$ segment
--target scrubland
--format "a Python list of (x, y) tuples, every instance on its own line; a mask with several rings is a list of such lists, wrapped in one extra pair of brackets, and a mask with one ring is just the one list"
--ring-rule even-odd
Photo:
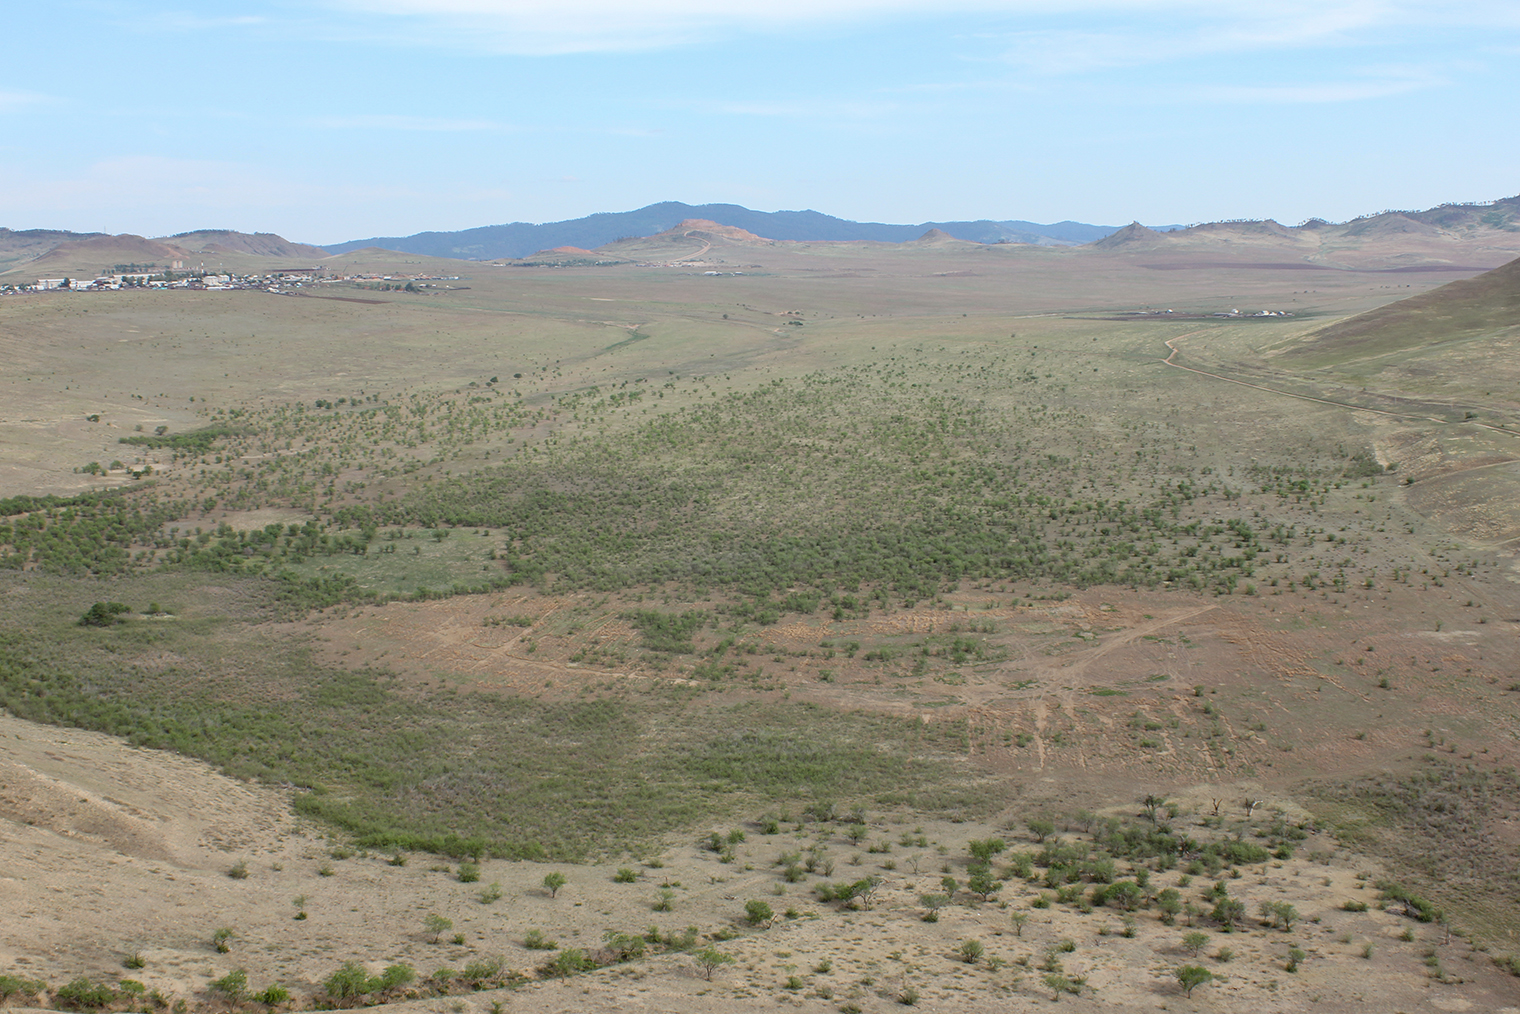
[[(1452, 277), (1221, 264), (1180, 271), (1105, 252), (714, 242), (696, 266), (650, 265), (696, 237), (674, 237), (608, 268), (469, 268), (469, 289), (445, 295), (357, 292), (364, 302), (239, 292), (42, 295), (0, 303), (8, 355), (0, 416), (11, 453), (0, 537), (0, 702), (10, 713), (3, 795), (13, 906), (0, 941), (8, 1002), (218, 1009), (372, 1003), (560, 1008), (1002, 1009), (1013, 998), (1089, 1005), (1491, 1009), (1515, 1005), (1517, 582), (1516, 411), (1506, 332), (1337, 353), (1311, 331)], [(1182, 966), (1222, 976), (1186, 994)], [(182, 799), (144, 789), (159, 776), (187, 786)], [(1293, 316), (1214, 318), (1244, 304)]]

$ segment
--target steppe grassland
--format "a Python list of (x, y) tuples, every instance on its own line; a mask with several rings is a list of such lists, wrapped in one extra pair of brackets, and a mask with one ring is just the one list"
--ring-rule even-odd
[[(718, 1001), (734, 1009), (759, 1009), (783, 1000), (807, 1010), (895, 1008), (911, 988), (924, 1006), (979, 1011), (1054, 996), (1051, 975), (1082, 991), (1076, 1008), (1134, 1009), (1175, 1002), (1177, 967), (1194, 962), (1226, 977), (1205, 987), (1202, 1000), (1346, 1011), (1373, 1002), (1397, 1008), (1434, 987), (1441, 1002), (1503, 1007), (1510, 983), (1484, 953), (1399, 909), (1380, 911), (1377, 867), (1331, 855), (1334, 844), (1299, 829), (1302, 813), (1266, 802), (1245, 826), (1243, 809), (1227, 802), (1217, 828), (1206, 794), (1176, 797), (1188, 834), (1211, 841), (1241, 825), (1253, 850), (1277, 840), (1297, 848), (1293, 859), (1240, 853), (1234, 868), (1210, 851), (1193, 870), (1150, 861), (1114, 865), (1121, 884), (1145, 873), (1151, 891), (1180, 905), (1126, 910), (1127, 889), (1095, 884), (1045, 886), (1049, 860), (1072, 857), (1112, 817), (1147, 836), (1150, 824), (1130, 806), (1055, 822), (953, 823), (871, 813), (720, 823), (647, 859), (576, 866), (484, 860), (477, 866), (420, 855), (357, 852), (271, 812), (270, 799), (175, 758), (137, 753), (88, 733), (40, 729), (7, 719), (0, 727), (25, 761), (60, 781), (29, 801), (14, 868), (26, 884), (12, 918), (29, 934), (11, 968), (58, 991), (69, 975), (109, 984), (128, 977), (162, 996), (216, 1010), (230, 999), (207, 984), (245, 968), (249, 991), (283, 983), (301, 1007), (324, 1000), (322, 984), (346, 961), (414, 967), (422, 980), (367, 996), (367, 1002), (423, 995), (429, 1008), (459, 1004), (482, 1011), (495, 1001), (547, 1010), (612, 1010), (642, 1001), (680, 1012)], [(581, 952), (607, 960), (641, 936), (646, 957), (570, 983), (531, 981), (539, 968)], [(80, 891), (80, 925), (54, 922), (45, 899), (100, 875), (95, 866), (108, 867), (112, 893)], [(970, 846), (1003, 838), (992, 869), (1006, 883), (985, 903), (966, 886), (977, 860)], [(146, 853), (138, 855), (112, 803), (152, 804)], [(708, 981), (682, 943), (691, 926), (698, 942), (735, 959)], [(1227, 933), (1186, 907), (1213, 909), (1221, 893), (1245, 906), (1242, 922)], [(838, 885), (880, 878), (865, 902), (825, 901)], [(1289, 930), (1264, 925), (1260, 903), (1294, 906)], [(542, 881), (557, 872), (566, 882), (553, 898)], [(772, 919), (747, 918), (756, 901), (770, 907)], [(453, 923), (442, 934), (428, 930), (430, 916)], [(220, 928), (230, 929), (224, 954), (212, 944)], [(80, 778), (88, 787), (82, 800), (66, 788)], [(967, 940), (981, 944), (981, 956), (967, 962)], [(1294, 947), (1305, 953), (1294, 972), (1286, 968)], [(953, 900), (944, 892), (946, 875), (957, 881)], [(238, 822), (242, 806), (259, 818)]]
[[(658, 483), (681, 474), (717, 508), (702, 517), (707, 534), (771, 541), (776, 522), (871, 520), (939, 499), (936, 487), (986, 459), (1004, 468), (989, 486), (1083, 505), (1172, 496), (1161, 520), (1179, 526), (1248, 517), (1254, 539), (1285, 526), (1286, 541), (1256, 550), (1253, 598), (1238, 573), (1231, 608), (1314, 607), (1305, 625), (1348, 626), (1340, 600), (1396, 596), (1400, 610), (1427, 608), (1443, 593), (1415, 594), (1408, 578), (1440, 563), (1503, 604), (1490, 557), (1437, 539), (1389, 477), (1350, 478), (1389, 423), (1302, 401), (1286, 416), (1280, 398), (1161, 367), (1166, 338), (1215, 363), (1242, 359), (1303, 323), (1132, 323), (1023, 317), (991, 302), (1006, 296), (1044, 305), (1056, 297), (974, 279), (912, 276), (878, 288), (884, 315), (866, 319), (796, 297), (854, 290), (836, 278), (659, 279), (681, 299), (629, 301), (655, 287), (633, 273), (582, 276), (568, 271), (494, 279), (495, 307), (352, 304), (238, 295), (245, 316), (270, 301), (315, 315), (253, 350), (230, 317), (183, 351), (129, 342), (135, 356), (100, 356), (105, 375), (147, 377), (176, 362), (203, 422), (232, 422), (248, 431), (201, 455), (132, 449), (170, 475), (154, 492), (189, 505), (172, 538), (120, 578), (108, 597), (170, 603), (182, 618), (91, 633), (72, 625), (101, 586), (28, 575), (7, 590), (45, 651), (53, 720), (86, 723), (208, 757), (239, 773), (328, 788), (306, 805), (385, 841), (439, 845), (450, 831), (511, 854), (577, 854), (644, 845), (715, 812), (800, 804), (815, 790), (920, 814), (988, 815), (1029, 776), (1015, 774), (1038, 746), (1041, 770), (1079, 782), (1083, 766), (1132, 738), (1115, 767), (1140, 792), (1165, 771), (1145, 760), (1148, 721), (1179, 737), (1168, 753), (1215, 758), (1213, 770), (1236, 779), (1266, 777), (1267, 744), (1238, 728), (1222, 752), (1208, 733), (1212, 703), (1131, 720), (1147, 671), (1073, 687), (1008, 671), (1030, 622), (1051, 625), (1037, 651), (1057, 668), (1103, 637), (1143, 623), (1138, 601), (1113, 627), (1090, 622), (1103, 611), (1057, 613), (1071, 574), (914, 570), (907, 586), (888, 576), (819, 592), (812, 613), (785, 604), (796, 582), (750, 584), (639, 570), (648, 542), (608, 588), (590, 571), (480, 596), (385, 607), (428, 614), (467, 603), (475, 639), (513, 635), (484, 669), (398, 643), (389, 658), (337, 643), (364, 614), (351, 608), (371, 592), (439, 590), (504, 576), (503, 520), (438, 513), (490, 463), (551, 490), (584, 492), (588, 461)], [(385, 511), (363, 556), (287, 528), (357, 509)], [(1040, 535), (1075, 561), (1101, 543), (1105, 507), (1043, 519)], [(628, 615), (703, 612), (687, 651), (658, 645)], [(381, 461), (365, 422), (377, 396), (414, 424)], [(298, 615), (315, 603), (337, 607), (304, 625), (249, 624), (197, 589), (210, 583), (247, 607), (246, 616)], [(1358, 764), (1377, 766), (1420, 744), (1394, 715)], [(1209, 545), (1194, 530), (1154, 540), (1171, 566)], [(571, 504), (560, 535), (607, 518), (594, 495)], [(1296, 744), (1329, 758), (1349, 728), (1333, 721)], [(139, 383), (133, 411), (168, 410), (180, 393)], [(1492, 724), (1462, 728), (1463, 749), (1497, 747)], [(989, 695), (1028, 694), (987, 723)], [(276, 520), (282, 532), (260, 542), (214, 529), (262, 530)], [(1042, 730), (1035, 713), (1048, 699), (1064, 724)], [(510, 668), (512, 693), (478, 683)], [(361, 406), (313, 409), (309, 403), (357, 397)], [(412, 583), (403, 553), (431, 569)], [(343, 651), (392, 673), (356, 671)], [(840, 420), (890, 425), (852, 435)], [(450, 425), (475, 412), (481, 425), (463, 434)], [(835, 717), (856, 707), (901, 718)], [(1480, 655), (1502, 646), (1474, 627)], [(535, 778), (541, 793), (501, 792)], [(720, 285), (736, 300), (696, 299)], [(316, 582), (344, 573), (358, 588)], [(596, 634), (622, 624), (616, 645)], [(1218, 687), (1244, 701), (1250, 686)], [(649, 432), (680, 438), (653, 448)], [(534, 700), (523, 672), (541, 676)], [(395, 383), (430, 369), (426, 383)]]

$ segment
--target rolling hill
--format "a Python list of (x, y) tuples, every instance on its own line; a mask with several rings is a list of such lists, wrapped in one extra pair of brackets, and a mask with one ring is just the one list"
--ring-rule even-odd
[(221, 266), (240, 271), (267, 269), (274, 262), (293, 259), (311, 264), (329, 255), (321, 248), (292, 242), (268, 233), (246, 234), (228, 230), (204, 230), (155, 239), (134, 235), (82, 234), (45, 230), (14, 232), (0, 229), (0, 274), (23, 277), (78, 276), (111, 272), (113, 266), (127, 264), (164, 268), (180, 260), (187, 269), (205, 262), (207, 267)]
[(1284, 352), (1284, 358), (1313, 360), (1357, 358), (1471, 337), (1505, 328), (1520, 326), (1520, 258), (1473, 278), (1459, 280), (1329, 325), (1312, 333), (1308, 340)]

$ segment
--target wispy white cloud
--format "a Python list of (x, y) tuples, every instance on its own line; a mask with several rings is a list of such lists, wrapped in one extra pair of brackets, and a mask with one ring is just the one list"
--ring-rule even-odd
[(1375, 82), (1320, 82), (1285, 85), (1235, 86), (1211, 86), (1200, 89), (1193, 95), (1197, 99), (1210, 102), (1252, 104), (1312, 104), (1363, 101), (1405, 94), (1428, 86), (1427, 83), (1407, 80)]
[(7, 112), (51, 104), (60, 101), (54, 97), (35, 92), (0, 89), (0, 112)]
[(138, 14), (129, 19), (123, 19), (123, 24), (137, 30), (191, 32), (231, 28), (235, 29), (256, 27), (271, 24), (273, 19), (265, 16), (248, 14), (219, 16), (187, 11), (161, 11), (145, 14)]
[(506, 131), (515, 129), (508, 125), (488, 120), (453, 119), (390, 114), (361, 114), (357, 115), (317, 118), (311, 121), (315, 126), (327, 129), (350, 129), (449, 132), (482, 131)]
[[(348, 30), (415, 42), (528, 54), (641, 50), (710, 41), (738, 32), (782, 30), (816, 25), (875, 26), (885, 19), (939, 19), (980, 15), (992, 22), (1009, 19), (1048, 23), (1076, 19), (1088, 26), (1111, 18), (1193, 25), (1183, 29), (1193, 43), (1225, 50), (1241, 47), (1323, 44), (1385, 26), (1520, 26), (1520, 7), (1511, 0), (1250, 0), (728, 0), (376, 0), (324, 0), (328, 10), (358, 16)], [(1110, 34), (1086, 29), (1061, 34), (1101, 41)], [(1163, 46), (1177, 41), (1160, 32), (1153, 42)], [(1042, 34), (1033, 32), (1026, 40), (1038, 44)]]
[(739, 100), (704, 104), (710, 111), (728, 115), (763, 117), (780, 117), (794, 120), (812, 118), (837, 119), (870, 119), (891, 115), (901, 110), (901, 104), (888, 102), (820, 100)]

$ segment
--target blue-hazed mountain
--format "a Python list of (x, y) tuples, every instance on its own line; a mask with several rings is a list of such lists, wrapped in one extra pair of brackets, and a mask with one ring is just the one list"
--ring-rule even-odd
[(812, 211), (761, 212), (730, 204), (689, 205), (679, 202), (661, 202), (631, 212), (594, 214), (580, 219), (541, 224), (521, 223), (488, 226), (452, 232), (425, 232), (406, 237), (378, 237), (324, 246), (334, 255), (366, 247), (379, 247), (415, 254), (464, 259), (513, 258), (556, 247), (567, 246), (594, 249), (620, 238), (649, 236), (665, 231), (685, 220), (702, 219), (745, 230), (768, 239), (810, 241), (869, 240), (887, 242), (907, 242), (934, 228), (955, 238), (982, 243), (1010, 242), (1043, 245), (1073, 245), (1097, 241), (1118, 228), (1066, 221), (1049, 225), (1020, 221), (929, 222), (912, 225), (855, 222)]

